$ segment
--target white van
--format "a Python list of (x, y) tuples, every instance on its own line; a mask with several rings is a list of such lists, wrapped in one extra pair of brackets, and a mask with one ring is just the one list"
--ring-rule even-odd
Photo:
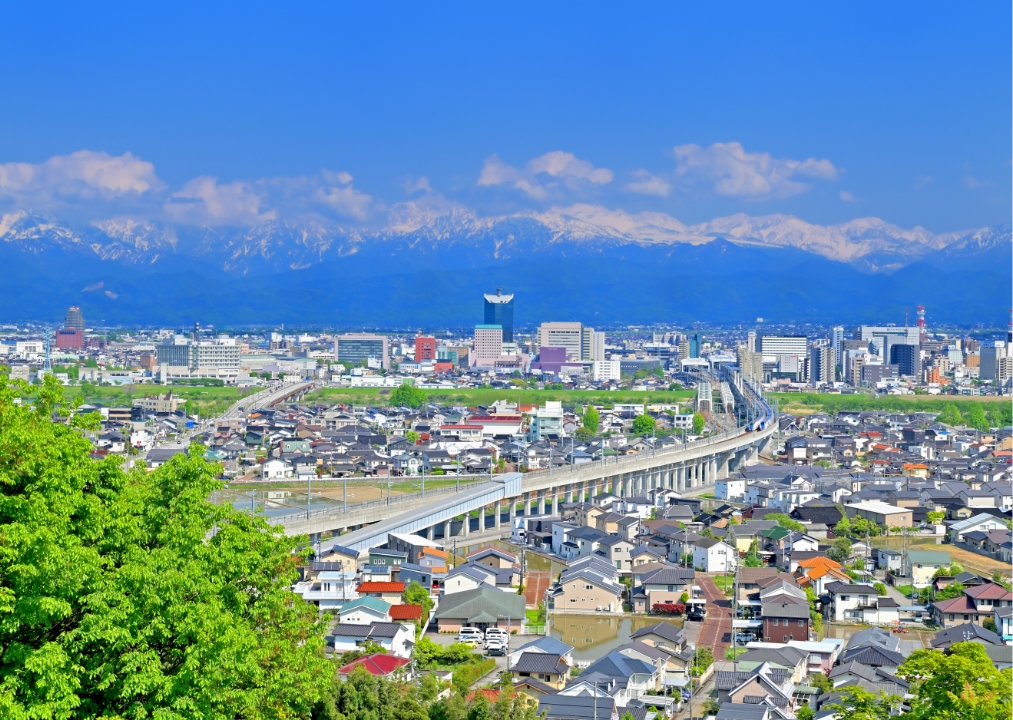
[(463, 627), (458, 631), (457, 641), (462, 642), (466, 640), (473, 640), (481, 644), (484, 639), (482, 631), (480, 629), (472, 627)]
[(486, 629), (485, 636), (486, 641), (495, 638), (504, 641), (508, 638), (508, 634), (505, 629), (494, 627)]

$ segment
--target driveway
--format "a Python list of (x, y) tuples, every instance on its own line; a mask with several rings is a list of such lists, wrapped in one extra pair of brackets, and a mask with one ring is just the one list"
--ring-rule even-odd
[(696, 647), (710, 647), (713, 651), (715, 660), (720, 661), (725, 660), (725, 651), (731, 645), (732, 637), (732, 617), (731, 602), (716, 585), (710, 576), (698, 573), (695, 582), (702, 590), (707, 601), (707, 614), (703, 623), (686, 622), (686, 626), (702, 624)]

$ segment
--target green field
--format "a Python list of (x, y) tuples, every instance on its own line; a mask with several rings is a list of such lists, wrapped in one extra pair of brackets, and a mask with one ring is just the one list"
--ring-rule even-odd
[[(661, 404), (681, 402), (685, 403), (693, 399), (696, 393), (692, 390), (643, 392), (623, 391), (607, 392), (588, 390), (554, 390), (469, 388), (426, 392), (431, 401), (440, 404), (456, 404), (470, 406), (488, 406), (498, 400), (507, 400), (523, 404), (541, 405), (548, 401), (560, 401), (567, 405), (585, 404), (590, 403), (612, 407), (615, 403), (638, 403)], [(382, 405), (392, 389), (386, 388), (326, 388), (307, 394), (306, 401), (332, 404), (367, 405)]]
[(68, 400), (79, 398), (86, 404), (97, 404), (105, 406), (131, 406), (133, 399), (150, 395), (163, 394), (169, 392), (186, 399), (188, 403), (187, 413), (198, 412), (202, 418), (222, 413), (237, 400), (257, 392), (258, 388), (212, 387), (190, 386), (167, 386), (144, 384), (118, 386), (99, 386), (93, 385), (64, 387), (64, 393)]
[(962, 414), (974, 404), (981, 404), (986, 411), (998, 415), (998, 419), (1005, 419), (1004, 425), (1009, 425), (1011, 421), (1011, 403), (1009, 397), (991, 396), (948, 396), (902, 395), (879, 397), (863, 394), (771, 393), (768, 398), (777, 400), (780, 411), (802, 413), (852, 411), (940, 412), (948, 405), (955, 405)]

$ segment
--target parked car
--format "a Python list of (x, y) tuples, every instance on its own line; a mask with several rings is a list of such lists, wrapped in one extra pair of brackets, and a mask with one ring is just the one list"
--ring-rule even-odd
[(507, 632), (503, 629), (494, 627), (492, 628), (488, 628), (485, 633), (485, 638), (487, 641), (493, 638), (497, 638), (505, 640), (508, 636)]
[(505, 656), (507, 653), (507, 647), (506, 643), (495, 639), (491, 639), (486, 642), (486, 654), (490, 656)]
[(754, 642), (756, 638), (752, 635), (748, 633), (735, 633), (735, 640), (736, 644), (745, 645), (750, 642)]
[(483, 632), (480, 629), (472, 627), (464, 627), (459, 630), (457, 640), (459, 642), (464, 642), (467, 640), (472, 640), (478, 645), (482, 644), (484, 640)]
[(705, 606), (699, 605), (698, 606), (694, 606), (687, 610), (687, 620), (694, 621), (704, 621), (706, 614), (706, 610)]
[(471, 648), (478, 648), (482, 646), (482, 641), (474, 637), (458, 638), (457, 643), (465, 645)]

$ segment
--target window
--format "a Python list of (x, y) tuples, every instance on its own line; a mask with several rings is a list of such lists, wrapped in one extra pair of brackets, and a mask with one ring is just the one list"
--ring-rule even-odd
[(798, 626), (800, 627), (804, 627), (804, 621), (800, 619), (798, 621)]
[(840, 599), (842, 600), (840, 601), (849, 601), (849, 596), (847, 595), (842, 595)]
[(789, 641), (789, 637), (788, 635), (784, 635), (783, 638), (783, 642), (787, 642)]
[(955, 618), (954, 614), (949, 614), (948, 617), (949, 620), (954, 620)]

